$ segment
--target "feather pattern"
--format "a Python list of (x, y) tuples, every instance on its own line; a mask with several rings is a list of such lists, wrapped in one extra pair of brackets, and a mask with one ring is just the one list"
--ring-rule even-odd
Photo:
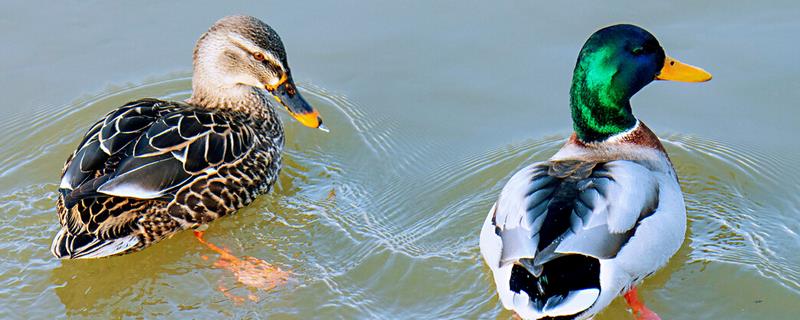
[[(498, 201), (494, 225), (503, 240), (504, 248), (501, 263), (508, 263), (524, 258), (535, 259), (535, 266), (540, 266), (564, 254), (577, 253), (599, 258), (614, 258), (621, 246), (630, 236), (635, 223), (652, 213), (658, 200), (657, 193), (658, 185), (645, 168), (631, 161), (614, 161), (603, 163), (572, 161), (551, 161), (531, 165), (513, 176)], [(530, 241), (517, 241), (526, 238)]]
[(256, 195), (267, 191), (274, 181), (280, 166), (280, 154), (283, 144), (283, 130), (272, 109), (260, 107), (256, 114), (200, 109), (181, 102), (171, 102), (152, 99), (141, 99), (127, 104), (109, 113), (89, 129), (73, 154), (66, 162), (59, 188), (58, 210), (62, 229), (50, 248), (57, 257), (84, 258), (103, 256), (141, 249), (177, 231), (204, 223), (233, 212), (249, 203)]

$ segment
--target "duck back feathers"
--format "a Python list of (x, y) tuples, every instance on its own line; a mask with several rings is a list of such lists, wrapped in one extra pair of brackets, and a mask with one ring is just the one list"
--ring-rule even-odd
[(244, 113), (199, 109), (183, 103), (144, 99), (129, 103), (111, 112), (90, 128), (76, 150), (66, 163), (59, 188), (58, 210), (62, 228), (51, 248), (56, 257), (97, 257), (143, 248), (177, 231), (207, 222), (245, 206), (258, 194), (265, 192), (276, 178), (280, 164), (280, 151), (283, 145), (283, 133), (280, 123)]

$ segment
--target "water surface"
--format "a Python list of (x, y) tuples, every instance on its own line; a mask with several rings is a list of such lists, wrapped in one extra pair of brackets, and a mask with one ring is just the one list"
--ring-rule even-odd
[[(794, 319), (800, 310), (800, 190), (798, 126), (800, 89), (797, 37), (800, 31), (798, 3), (730, 5), (726, 2), (621, 3), (613, 6), (585, 2), (559, 6), (522, 1), (491, 4), (484, 2), (338, 2), (265, 2), (257, 5), (174, 3), (60, 3), (10, 2), (0, 6), (0, 34), (7, 42), (0, 54), (0, 217), (0, 318), (150, 318), (423, 319), (510, 318), (494, 295), (494, 285), (478, 251), (478, 229), (501, 187), (514, 171), (554, 154), (569, 133), (568, 88), (575, 57), (585, 38), (599, 27), (618, 22), (636, 22), (654, 33), (671, 56), (708, 69), (716, 78), (707, 84), (653, 83), (633, 99), (634, 112), (662, 138), (681, 179), (689, 216), (687, 240), (668, 266), (646, 281), (641, 292), (648, 305), (666, 319)], [(307, 100), (320, 110), (331, 133), (309, 130), (284, 116), (287, 133), (284, 168), (274, 190), (240, 212), (211, 224), (205, 238), (237, 254), (261, 258), (294, 273), (288, 285), (267, 291), (244, 287), (207, 259), (216, 255), (185, 232), (140, 253), (95, 261), (56, 261), (47, 250), (57, 228), (54, 205), (60, 169), (89, 124), (112, 108), (142, 96), (184, 100), (190, 93), (191, 49), (194, 41), (217, 17), (243, 12), (266, 20), (283, 36), (292, 70)], [(632, 319), (620, 298), (596, 319)], [(240, 302), (230, 296), (258, 296), (257, 301)]]

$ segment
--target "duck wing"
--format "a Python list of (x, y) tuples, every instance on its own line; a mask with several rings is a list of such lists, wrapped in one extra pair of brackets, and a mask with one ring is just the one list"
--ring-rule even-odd
[(526, 318), (551, 317), (576, 314), (591, 307), (599, 295), (599, 260), (614, 258), (633, 235), (639, 222), (655, 212), (659, 203), (659, 183), (650, 169), (634, 161), (592, 162), (573, 160), (536, 163), (517, 172), (504, 187), (495, 206), (488, 216), (481, 235), (481, 250), (494, 275), (503, 304)]
[(108, 114), (90, 129), (65, 167), (60, 187), (67, 209), (85, 197), (111, 196), (141, 199), (168, 199), (176, 190), (200, 174), (212, 172), (222, 164), (235, 162), (243, 157), (254, 146), (254, 133), (249, 127), (232, 118), (216, 112), (195, 109), (181, 103), (147, 99), (130, 103)]
[(93, 258), (113, 255), (145, 245), (154, 239), (143, 239), (137, 235), (145, 227), (149, 238), (163, 237), (181, 228), (180, 223), (166, 212), (166, 201), (170, 201), (181, 188), (224, 167), (236, 165), (256, 147), (255, 134), (246, 117), (211, 111), (197, 109), (180, 102), (171, 102), (152, 99), (144, 99), (129, 103), (109, 113), (91, 127), (65, 165), (59, 188), (60, 196), (57, 203), (61, 229), (54, 239), (51, 250), (57, 258)]

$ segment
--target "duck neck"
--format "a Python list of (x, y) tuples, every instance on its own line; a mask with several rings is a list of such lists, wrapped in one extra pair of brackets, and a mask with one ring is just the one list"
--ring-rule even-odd
[(617, 72), (615, 68), (589, 68), (579, 61), (574, 72), (570, 95), (570, 103), (574, 129), (578, 138), (584, 142), (601, 142), (606, 140), (610, 137), (633, 128), (637, 122), (631, 111), (629, 90), (621, 86), (614, 85), (612, 80)]
[(236, 85), (229, 87), (209, 86), (199, 82), (196, 74), (193, 80), (193, 86), (192, 96), (186, 101), (190, 104), (203, 109), (208, 109), (221, 110), (245, 113), (255, 116), (266, 116), (272, 108), (263, 92), (259, 89), (243, 85)]

